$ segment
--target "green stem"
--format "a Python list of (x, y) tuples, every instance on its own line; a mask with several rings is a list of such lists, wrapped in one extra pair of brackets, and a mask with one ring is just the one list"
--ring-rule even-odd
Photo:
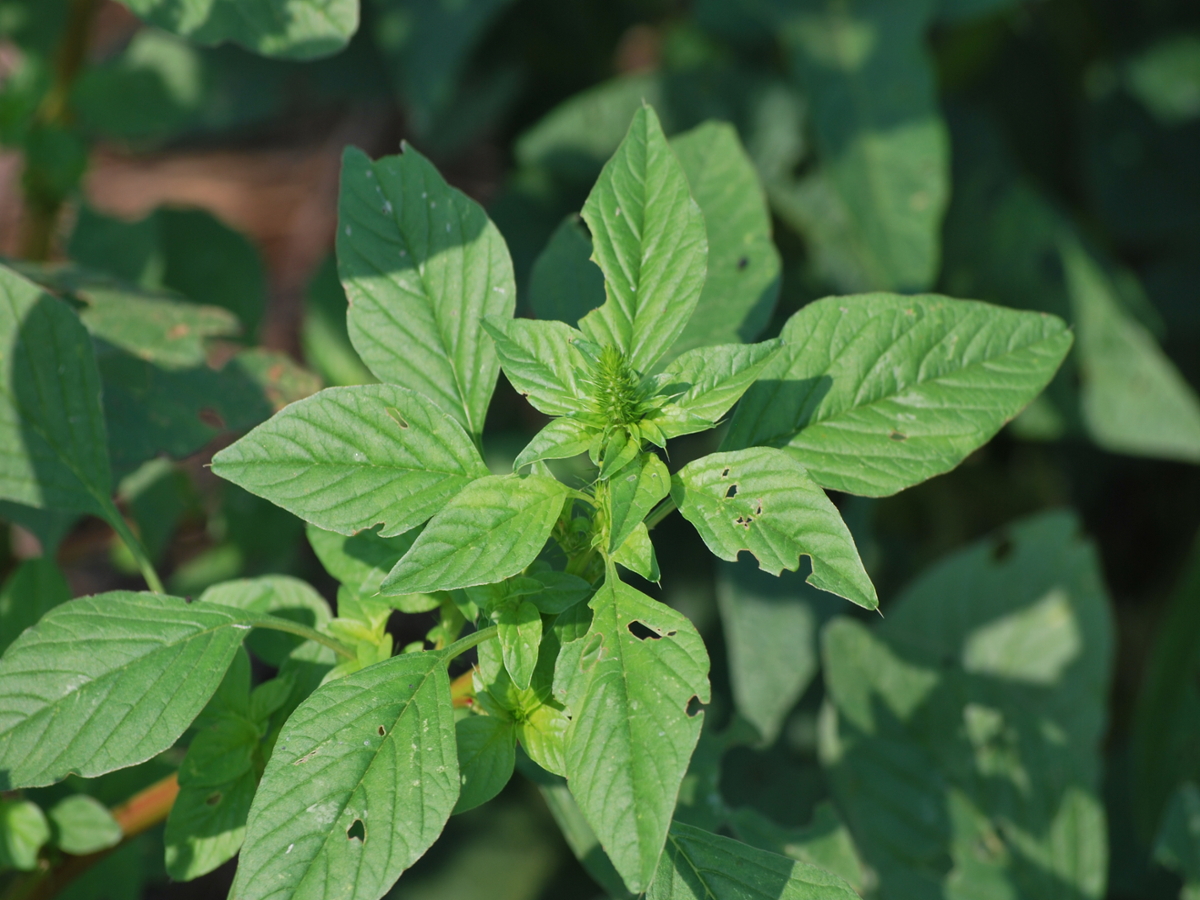
[(652, 529), (677, 508), (674, 499), (669, 496), (653, 510), (646, 519), (645, 523), (648, 529)]
[(285, 632), (319, 643), (331, 649), (336, 653), (348, 659), (357, 659), (356, 653), (340, 642), (311, 628), (292, 621), (270, 616), (252, 620), (252, 626)]
[(446, 653), (446, 662), (448, 663), (456, 657), (478, 645), (496, 636), (498, 632), (498, 626), (489, 626), (456, 641), (441, 652)]
[(128, 525), (120, 511), (109, 497), (102, 497), (103, 516), (132, 554), (150, 590), (159, 593), (165, 593), (164, 587), (144, 547)]

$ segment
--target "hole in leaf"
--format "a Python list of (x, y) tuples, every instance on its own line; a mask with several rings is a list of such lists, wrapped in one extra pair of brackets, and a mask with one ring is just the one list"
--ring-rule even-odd
[(725, 496), (726, 499), (731, 498), (736, 496), (738, 488), (736, 484), (731, 484), (727, 490)]
[(628, 628), (631, 633), (640, 640), (658, 640), (663, 636), (639, 621), (635, 620), (629, 623)]
[(725, 467), (721, 473), (721, 477), (723, 478), (728, 476), (730, 472), (730, 468), (729, 467)]
[(737, 267), (739, 271), (743, 270), (747, 267), (749, 262), (748, 257), (743, 256), (738, 260)]
[(746, 515), (739, 515), (735, 521), (735, 523), (748, 529), (754, 520), (753, 517)]
[(686, 713), (688, 717), (693, 717), (699, 713), (702, 709), (702, 705), (697, 695), (693, 695), (688, 702), (686, 709)]
[(198, 411), (197, 416), (202, 423), (217, 430), (223, 431), (226, 427), (224, 420), (216, 410), (210, 407), (204, 407)]
[(889, 436), (893, 441), (904, 441), (907, 439), (907, 435), (897, 431), (893, 430)]
[(220, 803), (223, 797), (222, 793), (218, 791), (207, 797), (205, 801), (206, 805), (215, 807)]
[(366, 832), (365, 825), (362, 820), (356, 818), (347, 830), (347, 838), (350, 840), (358, 840), (365, 843), (366, 837)]
[(407, 429), (409, 427), (409, 423), (404, 418), (398, 409), (391, 407), (387, 407), (386, 410), (387, 414), (403, 429)]
[(763, 509), (762, 500), (758, 500), (756, 506), (756, 515), (761, 516)]
[(997, 563), (1001, 563), (1010, 557), (1014, 549), (1013, 541), (1009, 537), (1004, 537), (993, 546), (991, 553), (992, 560)]
[(380, 725), (377, 730), (380, 737), (384, 737), (386, 734), (386, 730), (384, 726)]

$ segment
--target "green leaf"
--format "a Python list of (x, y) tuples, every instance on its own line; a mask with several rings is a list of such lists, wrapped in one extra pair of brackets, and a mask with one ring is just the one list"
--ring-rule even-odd
[(723, 445), (727, 450), (761, 444), (788, 448), (822, 487), (868, 496), (885, 496), (952, 469), (1023, 409), (1047, 385), (1071, 346), (1072, 334), (1058, 317), (927, 295), (911, 297), (871, 294), (851, 297), (830, 297), (808, 305), (790, 318), (781, 335), (787, 347), (746, 394), (736, 412)]
[[(269, 615), (295, 622), (321, 631), (332, 618), (328, 604), (309, 584), (291, 576), (273, 575), (251, 579), (240, 579), (221, 583), (206, 589), (200, 597), (199, 602), (219, 604), (226, 607), (245, 610), (260, 616)], [(270, 666), (279, 667), (291, 652), (304, 642), (304, 638), (274, 630), (261, 630), (251, 634), (246, 643), (251, 652)]]
[(703, 213), (690, 195), (686, 176), (664, 136), (656, 114), (645, 105), (636, 112), (626, 137), (602, 172), (582, 211), (592, 233), (595, 260), (605, 275), (607, 302), (580, 320), (579, 327), (594, 342), (620, 349), (636, 371), (646, 371), (676, 342), (698, 302), (705, 280), (707, 248)]
[(570, 458), (587, 452), (599, 430), (571, 417), (554, 418), (532, 438), (529, 443), (514, 460), (513, 467), (515, 471), (540, 460)]
[(533, 263), (529, 286), (529, 303), (537, 319), (561, 321), (575, 328), (583, 317), (603, 304), (605, 297), (603, 272), (591, 261), (592, 243), (576, 214), (571, 214), (558, 225), (545, 248)]
[(50, 825), (40, 807), (31, 801), (0, 799), (0, 870), (11, 868), (24, 871), (32, 871), (37, 867), (39, 850), (51, 837)]
[(730, 678), (736, 710), (756, 728), (766, 746), (775, 742), (785, 718), (809, 686), (818, 669), (817, 632), (824, 621), (843, 610), (839, 600), (806, 584), (802, 578), (788, 571), (776, 577), (761, 570), (751, 559), (719, 565), (716, 594), (729, 661)]
[(611, 554), (620, 549), (655, 506), (669, 493), (671, 481), (669, 472), (659, 457), (653, 453), (642, 453), (637, 463), (628, 467), (608, 481), (608, 502), (609, 530), (607, 552)]
[(1162, 123), (1168, 126), (1177, 125), (1200, 116), (1200, 37), (1193, 33), (1174, 33), (1156, 42), (1130, 60), (1125, 67), (1125, 83), (1132, 94)]
[(251, 614), (213, 604), (188, 604), (181, 599), (154, 594), (117, 591), (72, 601), (55, 608), (11, 645), (0, 662), (0, 783), (6, 789), (49, 785), (73, 772), (88, 778), (144, 761), (172, 746), (214, 693), (250, 627)]
[(493, 798), (506, 786), (512, 775), (515, 762), (515, 735), (512, 723), (496, 717), (479, 715), (471, 715), (458, 721), (455, 726), (459, 769), (461, 780), (461, 792), (453, 812), (457, 814), (475, 808)]
[(105, 806), (94, 798), (83, 794), (75, 794), (62, 799), (49, 810), (47, 815), (52, 827), (54, 844), (65, 853), (83, 855), (97, 852), (115, 846), (121, 841), (123, 834), (122, 829)]
[[(1029, 898), (1103, 897), (1107, 867), (1106, 828), (1098, 792), (1113, 642), (1112, 625), (1097, 556), (1070, 515), (1052, 513), (1028, 519), (941, 562), (908, 588), (874, 629), (844, 618), (831, 622), (822, 633), (823, 668), (828, 699), (818, 736), (820, 757), (837, 803), (867, 864), (879, 874), (879, 895), (938, 899), (966, 885), (986, 885), (993, 895)], [(979, 852), (995, 839), (1010, 849)]]
[(782, 570), (798, 570), (802, 554), (810, 557), (813, 566), (807, 583), (871, 610), (879, 606), (876, 591), (863, 567), (854, 541), (836, 508), (793, 455), (774, 448), (762, 447), (706, 456), (687, 465), (672, 478), (672, 495), (683, 516), (692, 522), (713, 554), (732, 563), (744, 549), (755, 556), (763, 570), (777, 576)]
[(401, 655), (324, 685), (296, 709), (282, 730), (254, 800), (232, 896), (244, 900), (281, 896), (318, 896), (335, 884), (345, 900), (377, 900), (438, 837), (460, 794), (454, 720), (444, 655), (420, 652)]
[(0, 456), (0, 498), (36, 507), (102, 513), (112, 492), (104, 420), (100, 405), (100, 382), (89, 335), (68, 307), (7, 268), (0, 265), (0, 386), (0, 445), (6, 449)]
[(530, 576), (543, 584), (543, 591), (530, 595), (529, 600), (543, 613), (549, 615), (559, 615), (591, 595), (593, 585), (584, 579), (567, 573), (550, 570), (530, 571)]
[[(368, 598), (377, 596), (383, 580), (411, 547), (419, 532), (414, 530), (393, 538), (383, 538), (374, 530), (366, 530), (349, 537), (308, 525), (307, 530), (308, 540), (325, 569), (344, 586), (361, 597)], [(424, 594), (379, 598), (402, 612), (424, 612), (436, 608), (439, 602), (436, 596)]]
[(696, 310), (671, 351), (673, 356), (693, 348), (754, 340), (767, 324), (779, 295), (781, 262), (772, 240), (771, 220), (764, 193), (753, 164), (739, 141), (736, 130), (729, 123), (709, 121), (669, 141), (678, 158), (706, 224), (708, 245), (707, 276)]
[(179, 781), (182, 786), (213, 788), (235, 781), (252, 768), (260, 735), (256, 724), (242, 717), (231, 715), (222, 715), (196, 732), (179, 772)]
[(538, 652), (542, 636), (542, 625), (540, 612), (534, 604), (527, 600), (523, 600), (518, 603), (510, 603), (501, 611), (498, 621), (498, 638), (502, 651), (505, 666), (517, 688), (521, 690), (528, 689), (538, 660)]
[(572, 353), (572, 344), (584, 335), (561, 322), (506, 318), (495, 316), (484, 320), (483, 326), (495, 343), (503, 370), (511, 385), (538, 410), (548, 415), (560, 416), (587, 410), (583, 389), (578, 385), (576, 371), (584, 366), (584, 361), (577, 351)]
[[(567, 707), (572, 717), (567, 736), (567, 775), (571, 793), (631, 892), (646, 889), (658, 863), (683, 777), (700, 733), (703, 714), (688, 715), (691, 701), (709, 702), (708, 659), (702, 639), (687, 618), (619, 581), (610, 565), (605, 582), (589, 604), (594, 616), (586, 636), (565, 645), (555, 676), (556, 689), (569, 676)], [(575, 670), (561, 671), (573, 656), (565, 651), (575, 645)]]
[(942, 218), (949, 195), (949, 139), (938, 109), (933, 72), (925, 47), (926, 31), (936, 0), (920, 0), (899, 4), (883, 0), (859, 0), (845, 5), (822, 0), (805, 0), (780, 28), (812, 104), (811, 123), (822, 162), (848, 216), (848, 242), (857, 246), (866, 267), (864, 287), (913, 291), (929, 288), (939, 272)]
[(1079, 330), (1078, 351), (1082, 414), (1089, 431), (1099, 445), (1112, 451), (1200, 463), (1200, 399), (1159, 346), (1151, 333), (1122, 308), (1109, 278), (1075, 239), (1064, 239), (1061, 250), (1073, 315)]
[(789, 859), (682, 823), (672, 823), (661, 863), (646, 896), (648, 900), (740, 900), (747, 897), (760, 897), (781, 900), (850, 900), (859, 896), (841, 879), (815, 866)]
[(326, 56), (342, 49), (359, 27), (359, 5), (353, 0), (256, 0), (252, 4), (234, 0), (187, 0), (183, 3), (166, 0), (121, 0), (134, 12), (151, 24), (202, 45), (209, 45), (232, 41), (266, 56), (300, 60)]
[(647, 526), (642, 522), (637, 525), (623, 544), (612, 556), (613, 562), (639, 575), (649, 581), (658, 583), (661, 577), (654, 549)]
[(304, 359), (320, 373), (326, 383), (332, 386), (343, 386), (373, 383), (376, 379), (364, 365), (350, 342), (347, 326), (348, 303), (345, 292), (338, 278), (335, 256), (329, 255), (309, 282), (305, 294), (304, 316), (301, 327), (301, 343)]
[(441, 509), (418, 537), (411, 549), (382, 583), (381, 590), (384, 594), (419, 593), (493, 583), (516, 574), (533, 562), (545, 544), (568, 496), (568, 489), (555, 479), (541, 475), (517, 476), (487, 476), (471, 483)]
[(201, 786), (181, 786), (167, 820), (164, 837), (166, 871), (174, 881), (189, 881), (212, 871), (235, 856), (241, 848), (245, 834), (247, 817), (257, 788), (257, 780), (253, 771), (247, 771), (235, 780), (215, 787)]
[(10, 644), (20, 636), (24, 630), (36, 624), (47, 612), (71, 599), (70, 588), (52, 558), (44, 557), (21, 562), (0, 588), (0, 653), (4, 652)]
[(1191, 900), (1200, 895), (1200, 790), (1195, 783), (1188, 782), (1181, 785), (1171, 798), (1156, 839), (1153, 854), (1155, 861), (1179, 875), (1186, 882), (1180, 900)]
[(380, 536), (391, 537), (420, 525), (472, 481), (488, 473), (471, 440), (458, 423), (422, 395), (391, 384), (328, 389), (292, 405), (213, 457), (213, 472), (321, 528), (347, 535), (383, 523)]
[(343, 157), (337, 249), (340, 276), (350, 302), (348, 325), (352, 343), (364, 362), (379, 379), (417, 390), (460, 423), (476, 440), (482, 432), (486, 410), (500, 369), (492, 341), (483, 334), (481, 320), (487, 315), (513, 316), (515, 292), (511, 260), (502, 237), (480, 206), (446, 184), (431, 163), (408, 146), (402, 154), (371, 162), (362, 152), (350, 147)]
[(863, 893), (866, 874), (849, 832), (830, 803), (822, 801), (815, 809), (810, 824), (801, 828), (782, 828), (751, 807), (736, 809), (731, 816), (731, 825), (738, 839), (753, 846), (820, 868), (845, 880), (855, 892)]
[(710, 429), (732, 407), (783, 349), (777, 340), (750, 345), (734, 344), (702, 347), (684, 353), (672, 361), (658, 378), (662, 393), (680, 394), (663, 406), (652, 419), (666, 437), (671, 438)]

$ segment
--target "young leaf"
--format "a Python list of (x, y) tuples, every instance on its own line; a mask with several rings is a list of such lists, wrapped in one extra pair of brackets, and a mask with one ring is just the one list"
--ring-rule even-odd
[(797, 570), (802, 554), (810, 557), (813, 571), (806, 580), (815, 587), (838, 595), (870, 610), (879, 606), (876, 591), (865, 571), (851, 535), (836, 508), (795, 457), (780, 449), (762, 447), (706, 456), (687, 465), (673, 477), (672, 495), (683, 516), (692, 522), (711, 551), (722, 559), (735, 562), (741, 550), (752, 552), (763, 570), (778, 575), (783, 569)]
[(553, 233), (547, 245), (534, 262), (530, 275), (529, 294), (530, 306), (538, 319), (561, 321), (574, 328), (587, 313), (603, 304), (605, 297), (603, 272), (591, 261), (592, 243), (576, 214), (571, 214), (560, 223)]
[(49, 611), (71, 599), (70, 588), (51, 556), (23, 561), (0, 588), (0, 654), (26, 629), (34, 625)]
[(866, 873), (850, 833), (831, 804), (826, 801), (817, 805), (808, 825), (798, 828), (788, 828), (777, 825), (753, 807), (741, 807), (730, 815), (730, 823), (737, 838), (747, 844), (820, 868), (845, 880), (855, 892), (863, 893)]
[(786, 858), (676, 821), (671, 826), (662, 860), (646, 895), (647, 900), (740, 900), (750, 896), (785, 900), (855, 900), (859, 896), (841, 879), (818, 867)]
[(576, 329), (559, 322), (516, 319), (494, 316), (484, 320), (483, 326), (495, 343), (503, 370), (510, 383), (538, 410), (548, 415), (559, 416), (586, 410), (587, 402), (581, 399), (583, 392), (577, 384), (576, 371), (583, 361), (572, 349), (572, 342), (583, 337)]
[(89, 335), (69, 307), (6, 267), (0, 266), (0, 387), (0, 445), (7, 449), (0, 458), (0, 498), (35, 507), (100, 513), (109, 501), (111, 481), (104, 419), (100, 403), (100, 381)]
[(476, 448), (462, 427), (423, 395), (391, 384), (328, 389), (290, 406), (213, 457), (213, 472), (323, 529), (348, 535), (382, 523), (381, 536), (395, 536), (420, 525), (470, 482), (488, 473)]
[(514, 472), (539, 460), (571, 458), (587, 452), (593, 441), (600, 431), (578, 420), (565, 416), (553, 419), (534, 436), (513, 462)]
[(610, 521), (607, 552), (611, 554), (623, 546), (635, 529), (660, 500), (668, 495), (670, 488), (670, 476), (666, 467), (655, 453), (643, 453), (639, 461), (609, 480), (608, 499)]
[(729, 410), (754, 382), (782, 349), (779, 341), (768, 341), (751, 345), (734, 344), (699, 348), (683, 354), (671, 362), (659, 377), (660, 389), (667, 394), (682, 392), (663, 407), (652, 419), (667, 437), (671, 438), (710, 429)]
[(683, 331), (696, 306), (705, 280), (707, 245), (703, 215), (690, 194), (686, 176), (664, 136), (656, 114), (646, 105), (636, 112), (624, 141), (604, 168), (582, 211), (593, 237), (594, 258), (606, 276), (606, 303), (583, 318), (578, 326), (593, 342), (621, 349), (635, 370), (645, 372), (669, 349)]
[(536, 559), (559, 516), (569, 490), (554, 478), (538, 475), (520, 476), (510, 475), (484, 477), (466, 487), (436, 515), (414, 543), (412, 548), (385, 579), (380, 589), (383, 594), (420, 593), (494, 583), (517, 574)]
[(444, 658), (440, 653), (406, 653), (324, 685), (297, 708), (281, 732), (250, 811), (245, 842), (231, 896), (237, 900), (321, 896), (333, 884), (345, 900), (376, 900), (427, 850), (440, 833), (460, 793), (454, 720)]
[(512, 722), (497, 717), (480, 715), (471, 715), (458, 721), (455, 725), (459, 771), (461, 778), (461, 792), (453, 811), (456, 814), (472, 809), (490, 800), (502, 790), (511, 778), (515, 762), (515, 734)]
[(52, 827), (54, 845), (64, 852), (75, 855), (83, 855), (97, 852), (115, 846), (122, 839), (122, 829), (105, 806), (94, 798), (83, 794), (76, 794), (63, 798), (49, 810), (47, 815)]
[[(331, 621), (331, 613), (328, 603), (309, 584), (291, 576), (272, 575), (251, 579), (239, 579), (220, 583), (205, 590), (198, 602), (215, 603), (261, 615), (271, 615), (320, 630)], [(246, 643), (251, 652), (268, 665), (278, 668), (292, 651), (306, 640), (302, 637), (282, 632), (262, 629), (251, 634)]]
[(352, 343), (366, 365), (382, 381), (411, 387), (454, 417), (477, 441), (500, 368), (493, 344), (482, 332), (481, 320), (488, 315), (512, 317), (516, 296), (511, 260), (502, 236), (478, 204), (447, 185), (432, 164), (407, 145), (402, 153), (373, 162), (353, 147), (344, 153), (337, 241), (339, 272), (350, 302), (348, 325)]
[(39, 850), (51, 838), (51, 829), (41, 808), (31, 801), (0, 799), (0, 870), (9, 868), (25, 871), (32, 871), (37, 867)]
[(49, 785), (73, 772), (88, 778), (144, 761), (172, 746), (213, 695), (250, 627), (251, 614), (213, 604), (188, 604), (181, 599), (154, 594), (117, 591), (69, 602), (54, 609), (10, 646), (0, 663), (0, 783), (6, 789)]
[[(578, 651), (576, 671), (562, 673), (571, 676), (566, 705), (573, 716), (567, 736), (567, 774), (570, 788), (581, 810), (631, 891), (643, 891), (653, 876), (665, 840), (681, 782), (700, 733), (703, 714), (688, 714), (691, 701), (709, 702), (708, 657), (702, 640), (687, 618), (619, 581), (610, 565), (605, 582), (589, 605), (594, 614), (588, 633), (574, 643)], [(556, 694), (560, 675), (556, 669)]]
[(659, 582), (661, 577), (649, 531), (644, 522), (639, 522), (630, 535), (612, 557), (615, 563), (639, 575), (647, 580), (655, 583)]
[(772, 239), (770, 212), (755, 168), (738, 138), (736, 129), (727, 122), (708, 121), (676, 137), (670, 143), (687, 177), (692, 194), (704, 215), (709, 250), (706, 281), (695, 311), (670, 353), (676, 355), (694, 348), (754, 340), (767, 324), (779, 294), (781, 262)]
[(1072, 334), (1058, 317), (930, 295), (907, 297), (883, 294), (868, 294), (850, 297), (831, 297), (809, 304), (789, 319), (781, 335), (787, 348), (742, 399), (723, 445), (728, 450), (763, 445), (789, 448), (822, 487), (868, 496), (885, 496), (952, 469), (1023, 409), (1048, 383), (1072, 345)]
[(542, 625), (540, 612), (534, 604), (527, 600), (516, 603), (511, 603), (501, 612), (498, 623), (498, 638), (502, 650), (505, 666), (517, 688), (521, 690), (528, 690), (538, 658), (538, 651), (542, 636)]
[(247, 771), (233, 781), (216, 786), (181, 785), (167, 820), (164, 834), (166, 870), (174, 881), (189, 881), (212, 871), (236, 855), (241, 848), (245, 834), (247, 817), (257, 788), (257, 780), (253, 771)]

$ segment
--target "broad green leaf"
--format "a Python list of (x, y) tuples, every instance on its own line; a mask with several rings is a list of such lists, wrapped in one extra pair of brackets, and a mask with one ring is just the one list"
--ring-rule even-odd
[(731, 123), (709, 121), (669, 141), (686, 175), (692, 193), (704, 216), (708, 242), (707, 276), (696, 310), (670, 353), (676, 355), (692, 348), (749, 341), (757, 337), (769, 320), (779, 293), (781, 263), (771, 237), (771, 218), (758, 176)]
[(235, 781), (252, 768), (260, 735), (256, 724), (243, 717), (231, 715), (221, 715), (197, 730), (179, 771), (179, 785), (206, 788), (216, 788)]
[(582, 211), (593, 237), (594, 257), (605, 276), (607, 302), (580, 320), (579, 327), (594, 342), (620, 349), (636, 371), (646, 371), (676, 342), (696, 307), (705, 279), (707, 247), (703, 214), (690, 194), (686, 176), (664, 136), (656, 114), (645, 105), (636, 112), (624, 141), (602, 172)]
[(214, 473), (282, 507), (320, 528), (348, 535), (382, 523), (381, 536), (390, 537), (415, 528), (444, 506), (465, 486), (488, 473), (471, 440), (456, 421), (419, 393), (387, 384), (328, 389), (292, 405), (213, 457)]
[(858, 896), (842, 879), (822, 869), (681, 823), (672, 823), (660, 866), (646, 895), (647, 900), (739, 900), (750, 897), (770, 898), (774, 900), (852, 900)]
[(751, 807), (744, 807), (732, 812), (731, 825), (737, 837), (746, 843), (819, 868), (836, 875), (846, 881), (855, 892), (863, 893), (866, 874), (849, 832), (830, 803), (822, 802), (815, 809), (810, 824), (801, 828), (782, 828)]
[(666, 437), (671, 438), (709, 429), (732, 407), (783, 349), (777, 340), (750, 345), (734, 344), (702, 347), (684, 353), (672, 361), (659, 377), (660, 389), (667, 394), (681, 393), (663, 407), (652, 419)]
[(513, 467), (515, 471), (540, 460), (572, 458), (588, 451), (598, 431), (578, 420), (568, 417), (559, 417), (552, 420), (535, 435), (514, 461)]
[(498, 639), (502, 650), (505, 666), (516, 687), (521, 690), (528, 689), (538, 660), (538, 652), (542, 637), (542, 626), (541, 615), (537, 607), (527, 599), (518, 603), (512, 602), (501, 611), (498, 621)]
[(659, 582), (661, 577), (654, 549), (647, 526), (642, 522), (637, 524), (630, 535), (612, 557), (615, 563), (639, 575), (647, 580), (655, 583)]
[[(1106, 828), (1098, 793), (1112, 645), (1112, 626), (1096, 554), (1069, 515), (1051, 513), (1024, 521), (997, 538), (977, 543), (931, 569), (901, 595), (875, 629), (845, 618), (833, 621), (822, 631), (823, 668), (828, 699), (818, 735), (821, 760), (837, 804), (866, 863), (879, 875), (879, 896), (934, 900), (976, 884), (995, 894), (1028, 898), (1103, 897), (1107, 865)], [(1008, 850), (980, 852), (979, 848), (998, 838)]]
[(167, 820), (164, 837), (166, 870), (174, 881), (189, 881), (214, 870), (237, 854), (243, 843), (247, 818), (257, 787), (255, 772), (247, 771), (233, 781), (216, 787), (200, 786), (181, 786)]
[(100, 513), (109, 501), (111, 482), (104, 420), (100, 405), (100, 382), (89, 335), (70, 308), (6, 267), (0, 266), (0, 417), (0, 498), (35, 507)]
[[(567, 778), (575, 800), (628, 887), (633, 893), (645, 890), (653, 876), (667, 834), (681, 782), (700, 733), (703, 713), (688, 714), (691, 701), (709, 702), (708, 659), (702, 639), (686, 617), (621, 582), (610, 565), (605, 582), (589, 604), (594, 616), (587, 634), (573, 643), (578, 651), (577, 673), (563, 672), (572, 679), (566, 704), (572, 719), (567, 736)], [(556, 692), (561, 675), (556, 669)]]
[(670, 474), (660, 458), (655, 453), (643, 453), (637, 462), (611, 478), (608, 483), (608, 495), (609, 537), (607, 551), (610, 555), (620, 549), (655, 506), (669, 494), (671, 482)]
[(323, 686), (296, 709), (281, 732), (251, 808), (244, 845), (231, 897), (242, 900), (276, 897), (321, 897), (332, 884), (346, 900), (377, 900), (428, 848), (440, 833), (460, 794), (454, 720), (444, 656), (436, 653), (403, 654)]
[(672, 495), (683, 516), (694, 525), (711, 551), (723, 560), (736, 561), (741, 550), (752, 552), (763, 570), (777, 576), (782, 570), (798, 570), (802, 554), (810, 557), (813, 569), (806, 581), (818, 589), (834, 593), (870, 610), (879, 606), (876, 591), (862, 565), (854, 540), (836, 508), (793, 455), (774, 448), (762, 447), (714, 454), (689, 463), (672, 478)]
[(559, 615), (591, 595), (593, 585), (584, 579), (567, 573), (550, 570), (530, 571), (530, 576), (544, 585), (541, 591), (530, 596), (529, 600), (543, 613), (549, 615)]
[(353, 0), (189, 0), (180, 3), (169, 0), (122, 0), (130, 9), (152, 25), (177, 34), (197, 44), (208, 45), (232, 41), (265, 56), (301, 60), (330, 55), (342, 49), (357, 29), (359, 22), (358, 3)]
[[(207, 589), (199, 598), (199, 602), (214, 603), (227, 607), (245, 610), (260, 616), (270, 615), (320, 630), (330, 622), (331, 614), (328, 604), (309, 584), (291, 576), (271, 575), (250, 579), (240, 579), (221, 583)], [(260, 630), (251, 635), (246, 642), (250, 651), (270, 666), (279, 667), (290, 653), (304, 642), (304, 638), (278, 631)]]
[(309, 543), (327, 572), (345, 586), (361, 596), (370, 597), (376, 595), (384, 578), (411, 546), (417, 534), (411, 532), (391, 538), (380, 537), (376, 530), (365, 530), (349, 537), (309, 525), (306, 530)]
[(523, 476), (487, 476), (471, 483), (437, 513), (380, 587), (383, 594), (420, 593), (498, 582), (521, 571), (538, 556), (561, 512), (569, 490), (554, 478), (538, 475)]
[(1194, 900), (1200, 896), (1200, 790), (1195, 783), (1188, 782), (1181, 785), (1171, 798), (1155, 841), (1153, 855), (1156, 862), (1178, 874), (1185, 881), (1180, 900)]
[(583, 390), (577, 383), (577, 367), (582, 367), (584, 359), (572, 351), (572, 343), (584, 336), (573, 328), (560, 322), (505, 318), (494, 316), (484, 320), (483, 326), (495, 343), (501, 365), (510, 384), (538, 410), (548, 415), (559, 416), (582, 411), (587, 408)]
[(529, 303), (537, 318), (543, 320), (557, 320), (576, 328), (580, 319), (603, 304), (605, 297), (603, 272), (591, 261), (592, 244), (577, 215), (571, 214), (558, 225), (545, 248), (533, 263), (529, 286)]
[(938, 109), (932, 66), (925, 46), (927, 26), (937, 0), (896, 3), (886, 0), (856, 0), (847, 4), (827, 0), (803, 0), (782, 25), (781, 33), (812, 104), (812, 127), (824, 168), (848, 215), (849, 242), (859, 247), (871, 288), (915, 291), (930, 287), (939, 271), (942, 218), (949, 195), (949, 139)]
[(345, 386), (371, 383), (377, 380), (364, 365), (351, 344), (347, 327), (348, 304), (345, 292), (338, 278), (335, 256), (329, 255), (309, 282), (305, 292), (304, 314), (300, 336), (304, 359), (321, 374), (325, 382), (331, 386)]
[(359, 150), (348, 148), (343, 159), (337, 249), (339, 273), (350, 302), (348, 325), (352, 343), (364, 362), (379, 379), (416, 390), (458, 421), (476, 440), (482, 432), (485, 414), (500, 369), (494, 347), (481, 328), (484, 315), (513, 316), (515, 293), (511, 260), (501, 235), (478, 204), (447, 185), (431, 163), (409, 146), (401, 154), (372, 162)]
[(49, 611), (71, 599), (70, 588), (51, 556), (21, 562), (0, 588), (0, 654), (26, 629), (34, 625)]
[(789, 572), (776, 577), (759, 569), (751, 558), (719, 565), (716, 594), (729, 661), (729, 673), (736, 710), (756, 729), (766, 745), (774, 743), (786, 717), (808, 687), (818, 669), (817, 632), (824, 621), (843, 610), (839, 600), (806, 584), (802, 578)]
[(0, 782), (5, 789), (49, 785), (73, 772), (88, 778), (141, 762), (171, 747), (213, 695), (247, 632), (252, 614), (214, 604), (188, 604), (181, 599), (154, 594), (117, 591), (63, 603), (16, 640), (0, 661)]
[(454, 808), (455, 814), (475, 808), (493, 798), (506, 786), (512, 775), (515, 762), (515, 737), (513, 723), (497, 717), (478, 715), (471, 715), (458, 721), (455, 727), (459, 770), (461, 779), (461, 792)]
[(781, 335), (787, 347), (742, 399), (723, 445), (727, 449), (764, 445), (787, 447), (822, 487), (868, 496), (885, 496), (952, 469), (1023, 409), (1048, 383), (1072, 344), (1072, 334), (1058, 317), (927, 295), (909, 297), (872, 294), (849, 297), (830, 297), (808, 305), (790, 318)]
[(121, 841), (123, 834), (122, 829), (105, 806), (94, 798), (83, 794), (76, 794), (64, 798), (48, 810), (47, 815), (53, 831), (53, 843), (64, 852), (75, 855), (83, 855), (97, 852), (114, 846)]
[(1061, 250), (1073, 315), (1078, 329), (1078, 355), (1082, 413), (1089, 432), (1100, 446), (1113, 451), (1200, 463), (1200, 399), (1159, 346), (1153, 335), (1122, 308), (1110, 280), (1076, 240), (1064, 240)]
[(24, 871), (32, 871), (37, 867), (39, 850), (51, 838), (51, 828), (41, 808), (30, 800), (20, 800), (0, 799), (0, 870), (11, 868)]

